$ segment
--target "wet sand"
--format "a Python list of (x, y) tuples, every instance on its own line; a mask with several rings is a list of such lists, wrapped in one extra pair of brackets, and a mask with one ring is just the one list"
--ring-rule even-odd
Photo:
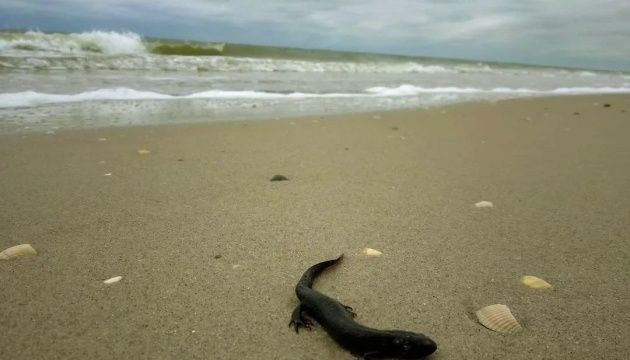
[[(286, 120), (104, 129), (37, 135), (0, 137), (0, 249), (30, 242), (40, 253), (35, 257), (0, 262), (0, 359), (354, 359), (331, 341), (320, 327), (296, 335), (286, 326), (296, 301), (292, 288), (304, 270), (312, 264), (345, 253), (345, 262), (322, 277), (315, 287), (355, 308), (360, 323), (380, 328), (397, 328), (426, 333), (439, 344), (433, 359), (624, 359), (630, 351), (629, 304), (630, 214), (630, 95), (605, 95), (505, 101), (493, 104), (465, 104), (435, 109)], [(495, 303), (507, 304), (525, 329), (513, 336), (490, 332), (475, 321), (474, 310)], [(553, 290), (533, 290), (518, 282), (522, 275), (536, 275), (553, 284)], [(384, 252), (380, 257), (368, 258), (360, 253), (367, 246)], [(124, 280), (107, 286), (101, 281), (119, 275)], [(475, 202), (492, 201), (494, 208), (475, 208)], [(288, 176), (289, 181), (269, 182), (277, 174)], [(150, 149), (150, 155), (138, 155), (137, 149)]]

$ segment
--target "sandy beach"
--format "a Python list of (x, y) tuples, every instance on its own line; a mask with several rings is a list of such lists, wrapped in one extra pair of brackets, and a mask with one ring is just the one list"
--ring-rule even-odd
[[(0, 135), (0, 249), (28, 242), (39, 252), (37, 256), (0, 262), (0, 359), (353, 359), (319, 328), (296, 335), (287, 327), (296, 300), (293, 289), (302, 272), (310, 265), (345, 253), (344, 263), (322, 276), (315, 288), (355, 308), (358, 322), (378, 328), (401, 329), (424, 333), (439, 343), (433, 359), (626, 359), (630, 351), (630, 266), (630, 95), (601, 95), (510, 100), (493, 103), (470, 103), (430, 109), (296, 119), (96, 129), (44, 134)], [(474, 312), (485, 305), (508, 304), (524, 330), (507, 336), (489, 330), (478, 324)], [(523, 275), (536, 275), (552, 284), (552, 289), (536, 290), (519, 283)], [(382, 257), (366, 257), (361, 251), (367, 247), (383, 251)], [(122, 281), (107, 286), (102, 280), (122, 275)], [(478, 201), (492, 201), (493, 208), (475, 208)], [(277, 173), (289, 177), (289, 181), (269, 182)]]

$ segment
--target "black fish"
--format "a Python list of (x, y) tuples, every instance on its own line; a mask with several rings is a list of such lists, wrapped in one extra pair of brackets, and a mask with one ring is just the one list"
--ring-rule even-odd
[(379, 330), (366, 327), (355, 322), (353, 318), (355, 315), (351, 308), (311, 288), (315, 279), (325, 269), (336, 264), (343, 258), (343, 253), (339, 258), (322, 262), (310, 267), (303, 275), (296, 287), (296, 294), (300, 302), (293, 312), (289, 326), (293, 326), (297, 334), (301, 327), (310, 329), (312, 323), (305, 315), (317, 321), (338, 344), (352, 353), (365, 359), (393, 358), (404, 359), (415, 359), (430, 355), (437, 349), (437, 344), (425, 335), (406, 331), (392, 330)]

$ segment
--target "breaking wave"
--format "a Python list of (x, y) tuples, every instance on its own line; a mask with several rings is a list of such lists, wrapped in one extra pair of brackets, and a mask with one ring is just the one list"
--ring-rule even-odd
[(499, 71), (531, 71), (520, 68), (509, 69), (480, 62), (460, 61), (393, 55), (355, 53), (338, 51), (312, 50), (210, 42), (149, 39), (132, 32), (95, 31), (79, 33), (46, 33), (38, 31), (16, 32), (0, 32), (0, 69), (37, 70), (116, 70), (224, 72), (312, 72), (441, 74), (456, 73), (491, 73)]
[(130, 32), (121, 33), (117, 32), (99, 31), (66, 34), (50, 33), (45, 33), (37, 31), (28, 31), (23, 33), (4, 33), (0, 38), (0, 55), (7, 56), (31, 56), (35, 55), (44, 56), (69, 56), (103, 54), (101, 55), (146, 54), (146, 49), (141, 37), (137, 34)]

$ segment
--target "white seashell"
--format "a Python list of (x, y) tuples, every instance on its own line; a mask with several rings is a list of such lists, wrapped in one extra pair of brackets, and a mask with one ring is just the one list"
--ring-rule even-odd
[(489, 201), (480, 201), (475, 204), (475, 207), (480, 208), (493, 207), (493, 203)]
[(103, 281), (103, 283), (108, 284), (112, 284), (120, 281), (124, 277), (120, 276), (116, 276), (116, 277), (111, 278)]
[(24, 256), (36, 255), (37, 253), (33, 247), (29, 244), (20, 244), (22, 245), (17, 245), (6, 249), (0, 253), (0, 260), (8, 260), (19, 257)]
[(369, 248), (365, 248), (363, 252), (365, 255), (370, 256), (378, 256), (382, 255), (382, 252), (375, 249)]
[(104, 176), (110, 176), (113, 174), (111, 173), (105, 173)]
[(485, 307), (477, 311), (476, 315), (480, 323), (487, 328), (494, 331), (502, 333), (512, 333), (522, 329), (522, 328), (512, 314), (510, 310), (506, 305), (498, 304), (494, 304)]
[(535, 276), (526, 275), (521, 278), (521, 282), (526, 285), (532, 288), (537, 289), (545, 289), (553, 287), (547, 282), (546, 281)]

